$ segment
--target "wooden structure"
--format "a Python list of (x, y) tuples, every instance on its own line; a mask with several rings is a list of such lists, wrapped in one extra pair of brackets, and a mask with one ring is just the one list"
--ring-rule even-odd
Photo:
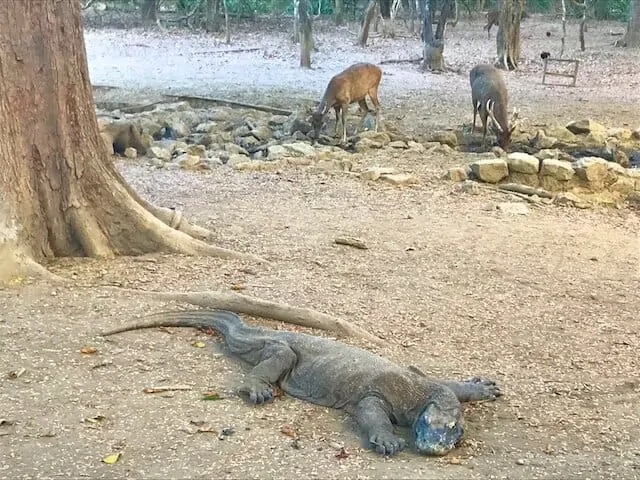
[[(544, 67), (542, 80), (542, 84), (545, 84), (545, 80), (547, 76), (552, 76), (573, 78), (571, 84), (562, 83), (553, 85), (575, 86), (577, 78), (579, 63), (579, 61), (575, 59), (564, 59), (548, 57), (544, 59)], [(564, 65), (573, 64), (573, 73), (566, 73), (566, 71), (549, 71), (549, 63), (553, 64), (555, 63)]]

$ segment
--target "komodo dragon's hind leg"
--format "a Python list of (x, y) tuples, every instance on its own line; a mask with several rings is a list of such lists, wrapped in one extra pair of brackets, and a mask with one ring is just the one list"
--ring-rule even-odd
[(293, 368), (297, 360), (296, 354), (286, 343), (267, 341), (259, 352), (252, 352), (252, 356), (257, 353), (260, 357), (260, 361), (248, 372), (244, 380), (238, 389), (240, 393), (248, 394), (249, 403), (260, 404), (272, 400), (274, 396), (272, 385), (276, 384), (283, 376)]
[(469, 402), (487, 400), (494, 400), (503, 394), (495, 382), (485, 377), (475, 376), (465, 381), (445, 380), (436, 380), (436, 382), (447, 387), (452, 390), (460, 402)]
[[(445, 386), (452, 390), (460, 402), (469, 402), (487, 400), (494, 400), (503, 394), (495, 382), (485, 377), (479, 376), (475, 376), (465, 381), (447, 380), (431, 380)], [(408, 365), (408, 369), (424, 377), (427, 377), (420, 369), (412, 365)]]

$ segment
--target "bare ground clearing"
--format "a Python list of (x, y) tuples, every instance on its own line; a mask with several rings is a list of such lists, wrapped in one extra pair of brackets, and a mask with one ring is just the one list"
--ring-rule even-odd
[[(422, 186), (401, 189), (303, 168), (271, 173), (239, 173), (223, 167), (208, 173), (159, 170), (131, 162), (118, 162), (121, 172), (144, 197), (161, 205), (179, 207), (193, 221), (216, 231), (218, 245), (259, 253), (274, 264), (258, 267), (214, 259), (158, 255), (105, 262), (87, 259), (61, 259), (48, 266), (57, 273), (77, 279), (76, 287), (55, 288), (36, 283), (0, 290), (0, 406), (0, 477), (183, 478), (249, 478), (314, 476), (332, 478), (638, 478), (640, 474), (639, 290), (640, 286), (638, 219), (632, 210), (535, 208), (526, 216), (510, 216), (495, 210), (495, 204), (509, 197), (484, 191), (476, 195), (461, 193), (437, 177), (453, 160), (406, 154), (395, 159), (373, 154), (367, 163), (399, 166), (420, 175)], [(462, 378), (480, 373), (497, 379), (506, 396), (494, 403), (471, 406), (467, 411), (467, 438), (462, 448), (441, 459), (419, 457), (409, 450), (389, 460), (362, 449), (345, 415), (286, 397), (264, 407), (250, 407), (230, 394), (243, 369), (222, 355), (215, 340), (198, 349), (191, 343), (206, 336), (188, 329), (126, 333), (106, 342), (96, 333), (168, 305), (102, 287), (114, 284), (153, 291), (223, 289), (242, 283), (249, 294), (315, 308), (341, 316), (388, 339), (388, 346), (371, 348), (399, 362), (417, 366), (435, 376)], [(87, 32), (93, 83), (122, 83), (137, 99), (172, 84), (186, 93), (227, 95), (289, 106), (282, 93), (298, 91), (294, 99), (317, 99), (332, 73), (355, 60), (356, 48), (345, 43), (340, 55), (318, 54), (328, 62), (322, 71), (300, 72), (284, 41), (270, 84), (257, 56), (233, 56), (228, 62), (244, 65), (243, 73), (212, 80), (235, 71), (211, 57), (194, 53), (204, 38), (120, 32)], [(587, 51), (581, 86), (575, 89), (542, 87), (534, 63), (507, 77), (516, 102), (532, 123), (589, 116), (606, 123), (637, 125), (636, 54), (607, 47), (608, 25), (593, 25), (588, 36), (605, 49), (599, 55)], [(381, 98), (388, 116), (399, 116), (406, 127), (417, 131), (471, 121), (466, 74), (428, 75), (406, 65), (388, 66)], [(488, 60), (493, 49), (476, 21), (464, 35), (464, 20), (451, 34), (448, 58), (468, 72), (474, 56)], [(417, 41), (377, 41), (360, 59), (398, 57), (386, 49), (393, 44), (397, 52), (418, 51)], [(365, 252), (331, 243), (340, 234), (362, 237), (371, 248)], [(532, 20), (523, 25), (523, 34), (544, 38), (545, 30), (559, 27)], [(155, 394), (143, 394), (144, 387), (187, 384), (192, 390)], [(285, 35), (249, 38), (246, 45), (265, 44), (274, 51)], [(236, 432), (220, 440), (216, 433), (194, 433), (200, 420), (219, 432), (230, 426)], [(202, 401), (201, 394), (213, 389), (230, 397), (220, 401)], [(119, 449), (124, 455), (115, 465), (102, 464), (100, 458)], [(287, 424), (299, 432), (299, 450), (281, 430)], [(533, 62), (538, 50), (525, 41), (525, 57)], [(115, 46), (118, 41), (146, 44), (138, 50)], [(81, 423), (81, 419), (104, 415), (103, 424)], [(78, 351), (87, 344), (97, 347), (97, 353), (84, 355)], [(150, 48), (162, 53), (152, 70)], [(341, 444), (350, 452), (348, 458), (335, 458)], [(5, 374), (25, 368), (25, 373), (15, 380)], [(252, 88), (255, 98), (244, 96)]]

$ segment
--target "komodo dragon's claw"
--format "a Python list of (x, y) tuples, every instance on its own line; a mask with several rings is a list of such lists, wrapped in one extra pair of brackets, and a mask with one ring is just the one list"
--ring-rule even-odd
[(242, 393), (247, 394), (249, 402), (253, 404), (262, 404), (273, 400), (274, 396), (274, 392), (273, 388), (269, 385), (248, 383), (243, 385), (239, 388), (239, 392)]
[(502, 393), (498, 385), (492, 380), (486, 377), (480, 376), (473, 376), (465, 382), (476, 384), (480, 384), (484, 389), (486, 398), (490, 400), (494, 400), (498, 397), (502, 396)]
[(387, 432), (370, 435), (369, 442), (374, 445), (377, 452), (383, 455), (393, 455), (403, 450), (406, 446), (406, 440)]

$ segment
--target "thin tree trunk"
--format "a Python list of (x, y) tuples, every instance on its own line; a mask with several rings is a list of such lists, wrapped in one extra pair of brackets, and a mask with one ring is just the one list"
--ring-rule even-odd
[(300, 16), (299, 10), (300, 2), (302, 0), (293, 0), (293, 35), (292, 40), (295, 45), (300, 41), (300, 24), (299, 20)]
[(586, 28), (586, 20), (587, 4), (587, 0), (583, 0), (582, 7), (582, 13), (580, 23), (579, 34), (579, 38), (581, 51), (585, 51), (585, 39), (584, 35)]
[(311, 68), (311, 52), (313, 48), (313, 43), (311, 21), (308, 11), (307, 0), (299, 0), (299, 14), (300, 36), (301, 50), (300, 67), (305, 68)]
[(566, 4), (565, 0), (561, 0), (562, 16), (562, 27), (561, 48), (559, 54), (559, 58), (562, 58), (564, 52), (566, 37)]
[(378, 0), (370, 0), (362, 20), (360, 29), (357, 40), (357, 45), (362, 47), (366, 47), (370, 27), (376, 12), (377, 4)]
[(81, 18), (80, 2), (76, 0), (0, 1), (0, 23), (4, 26), (0, 31), (0, 122), (0, 274), (4, 280), (18, 275), (45, 272), (35, 262), (47, 258), (77, 256), (108, 257), (164, 251), (247, 259), (256, 257), (215, 247), (172, 228), (153, 214), (119, 174), (107, 153), (99, 133), (88, 69)]
[(335, 0), (334, 11), (334, 17), (336, 25), (340, 25), (343, 23), (344, 19), (344, 0)]
[(157, 20), (157, 16), (158, 0), (142, 0), (143, 2), (141, 6), (141, 19), (143, 23), (148, 24), (155, 24)]

